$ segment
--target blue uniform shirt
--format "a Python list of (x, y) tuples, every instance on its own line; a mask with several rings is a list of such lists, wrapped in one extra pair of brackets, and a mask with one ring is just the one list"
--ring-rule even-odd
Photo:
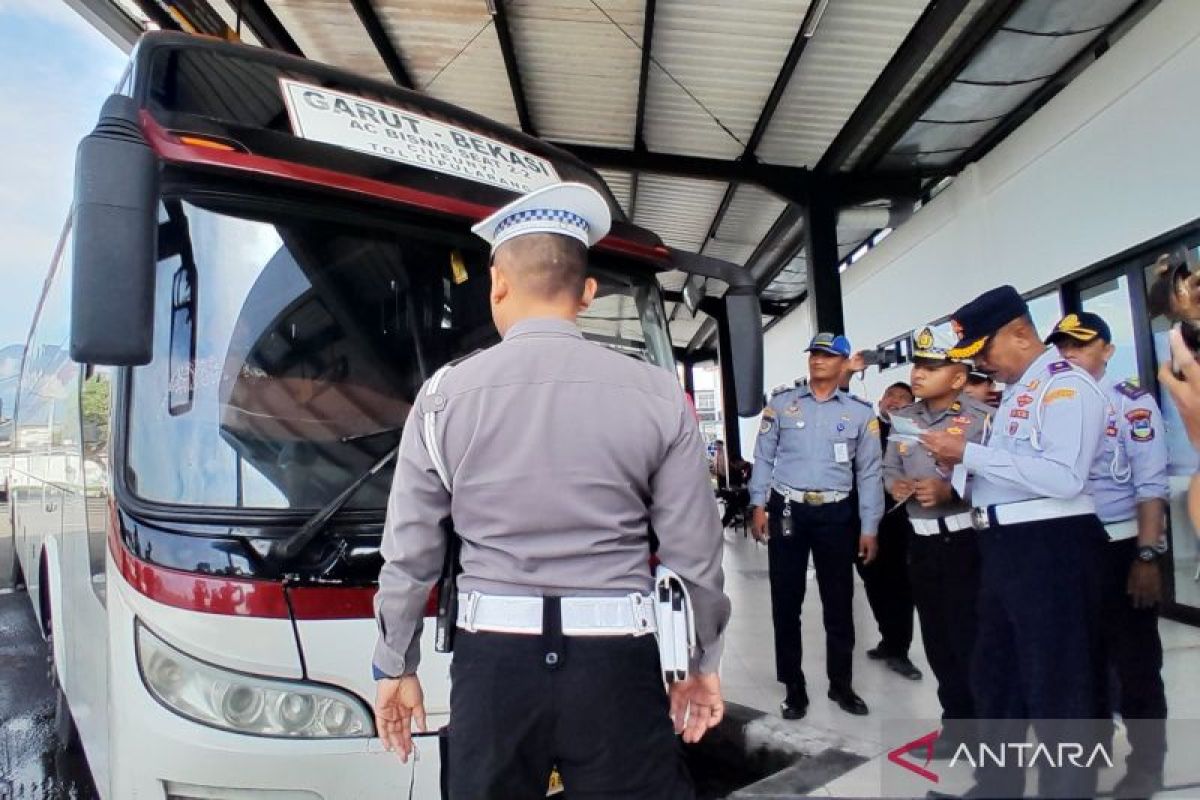
[(1169, 495), (1168, 470), (1169, 457), (1165, 439), (1162, 414), (1152, 395), (1148, 391), (1129, 381), (1117, 383), (1106, 381), (1102, 383), (1113, 409), (1107, 421), (1102, 446), (1089, 474), (1088, 487), (1096, 502), (1098, 516), (1105, 523), (1125, 521), (1136, 517), (1136, 507), (1139, 502), (1154, 499), (1167, 499)]
[(874, 535), (883, 514), (884, 500), (881, 472), (882, 453), (879, 435), (879, 423), (870, 404), (840, 389), (826, 401), (817, 401), (806, 383), (778, 393), (771, 398), (763, 414), (754, 454), (755, 462), (749, 489), (752, 506), (765, 506), (772, 486), (776, 484), (799, 490), (850, 492), (857, 481), (859, 512), (863, 533)]
[(972, 475), (971, 504), (978, 507), (1043, 498), (1071, 499), (1082, 493), (1105, 432), (1107, 399), (1089, 375), (1062, 359), (1056, 348), (1049, 348), (1027, 370), (1020, 380), (1006, 387), (986, 445), (973, 443), (966, 444), (963, 464)]

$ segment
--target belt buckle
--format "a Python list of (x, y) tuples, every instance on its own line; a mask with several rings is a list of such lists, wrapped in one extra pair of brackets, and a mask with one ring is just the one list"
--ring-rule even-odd
[(815, 491), (806, 491), (803, 495), (805, 505), (818, 506), (823, 505), (825, 501), (823, 493)]
[(971, 525), (976, 531), (981, 531), (990, 527), (990, 522), (987, 507), (980, 507), (978, 508), (973, 508), (970, 513)]

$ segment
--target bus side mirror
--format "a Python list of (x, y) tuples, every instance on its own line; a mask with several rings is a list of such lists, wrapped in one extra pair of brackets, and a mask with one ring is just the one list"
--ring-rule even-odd
[(78, 363), (124, 366), (142, 365), (151, 361), (159, 179), (159, 161), (142, 136), (136, 103), (129, 97), (113, 94), (105, 102), (96, 128), (81, 141), (77, 151), (72, 226), (73, 230), (70, 356)]
[(730, 287), (724, 298), (725, 311), (723, 324), (729, 329), (721, 337), (722, 358), (728, 357), (732, 359), (738, 416), (751, 417), (759, 414), (763, 407), (763, 337), (762, 318), (759, 298), (752, 288)]

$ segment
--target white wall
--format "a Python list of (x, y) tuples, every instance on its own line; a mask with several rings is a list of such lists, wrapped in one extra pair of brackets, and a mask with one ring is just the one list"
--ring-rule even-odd
[[(1108, 52), (993, 151), (959, 175), (947, 189), (842, 275), (846, 330), (856, 348), (870, 347), (948, 313), (984, 290), (1008, 282), (1024, 293), (1200, 218), (1200, 1), (1165, 0)], [(775, 375), (802, 373), (799, 351), (807, 337), (809, 309), (801, 306), (767, 335), (766, 387), (776, 384)], [(871, 370), (864, 391), (875, 398), (888, 383), (906, 377), (904, 368), (881, 374)], [(753, 436), (743, 443), (749, 453)]]

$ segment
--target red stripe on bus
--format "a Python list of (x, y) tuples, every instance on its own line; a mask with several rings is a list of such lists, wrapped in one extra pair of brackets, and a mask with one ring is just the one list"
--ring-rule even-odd
[[(484, 219), (496, 210), (492, 207), (439, 194), (414, 189), (392, 183), (259, 155), (184, 144), (177, 136), (161, 126), (148, 111), (142, 109), (141, 116), (143, 130), (149, 145), (160, 158), (171, 162), (236, 169), (260, 175), (304, 182), (398, 202), (423, 210), (431, 210), (456, 216), (475, 222)], [(600, 249), (662, 264), (669, 263), (668, 251), (662, 246), (648, 246), (610, 235), (596, 245)]]
[[(119, 533), (120, 527), (115, 506), (111, 501), (108, 537), (111, 552), (121, 574), (132, 587), (147, 598), (176, 608), (218, 615), (286, 619), (293, 614), (296, 620), (368, 619), (374, 616), (373, 601), (377, 587), (312, 586), (288, 587), (277, 581), (206, 575), (159, 566), (136, 557), (125, 545)], [(426, 603), (426, 616), (436, 616), (437, 591), (435, 586)]]

